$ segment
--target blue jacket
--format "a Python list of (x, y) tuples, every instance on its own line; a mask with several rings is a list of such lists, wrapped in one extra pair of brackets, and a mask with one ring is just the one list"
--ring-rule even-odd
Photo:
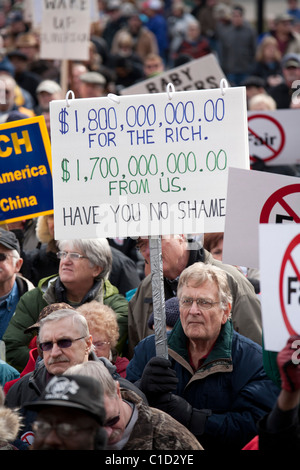
[[(272, 409), (278, 396), (279, 390), (267, 376), (263, 368), (262, 355), (262, 348), (257, 344), (233, 330), (231, 320), (223, 326), (214, 347), (200, 368), (194, 373), (189, 363), (187, 348), (187, 340), (179, 319), (168, 337), (168, 351), (170, 360), (179, 380), (176, 393), (190, 403), (195, 410), (209, 409), (212, 414), (206, 420), (204, 434), (197, 436), (204, 448), (208, 450), (222, 448), (239, 450), (257, 434), (257, 423), (259, 419)], [(155, 335), (151, 335), (140, 342), (135, 349), (134, 356), (127, 367), (127, 380), (134, 382), (140, 379), (145, 366), (151, 357), (155, 356)]]

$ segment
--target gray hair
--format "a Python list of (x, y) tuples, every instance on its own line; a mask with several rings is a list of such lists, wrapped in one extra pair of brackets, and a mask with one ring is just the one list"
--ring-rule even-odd
[(41, 318), (40, 323), (38, 337), (39, 342), (42, 342), (41, 339), (43, 327), (48, 323), (52, 321), (58, 321), (63, 319), (67, 317), (72, 319), (73, 323), (77, 328), (80, 335), (86, 337), (90, 335), (89, 330), (87, 322), (84, 316), (75, 310), (69, 309), (61, 309), (53, 312), (48, 315), (42, 319)]
[(11, 253), (13, 261), (13, 266), (15, 267), (17, 263), (17, 262), (21, 257), (18, 251), (14, 249), (15, 250), (11, 250)]
[(207, 281), (214, 282), (217, 286), (219, 294), (219, 298), (224, 310), (226, 307), (227, 309), (228, 303), (232, 304), (232, 296), (230, 288), (228, 282), (227, 273), (219, 267), (213, 265), (200, 262), (197, 262), (192, 265), (188, 267), (183, 270), (180, 276), (177, 290), (177, 294), (178, 298), (180, 298), (183, 287), (189, 284), (198, 287)]
[(89, 260), (93, 265), (100, 266), (102, 269), (102, 271), (96, 279), (107, 279), (110, 273), (112, 266), (112, 255), (111, 251), (110, 246), (106, 238), (98, 238), (94, 239), (86, 239), (64, 240), (59, 240), (58, 243), (59, 250), (63, 250), (66, 245), (72, 246), (72, 249), (81, 251)]
[(117, 391), (116, 382), (111, 375), (104, 363), (100, 360), (92, 361), (94, 360), (71, 366), (65, 373), (68, 375), (79, 375), (92, 377), (99, 381), (102, 385), (104, 393), (110, 398), (117, 398)]

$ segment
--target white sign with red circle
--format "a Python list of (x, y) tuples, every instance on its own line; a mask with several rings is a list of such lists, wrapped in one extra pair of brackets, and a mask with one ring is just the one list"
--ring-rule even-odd
[(261, 293), (262, 317), (263, 321), (264, 343), (266, 349), (272, 351), (278, 351), (282, 349), (286, 343), (287, 339), (291, 336), (300, 334), (300, 225), (296, 224), (291, 225), (273, 224), (261, 224), (259, 227), (259, 245), (260, 259)]
[(252, 164), (255, 160), (255, 156), (262, 160), (268, 165), (283, 165), (300, 163), (300, 153), (299, 149), (300, 141), (300, 135), (296, 128), (300, 118), (300, 110), (296, 109), (283, 109), (285, 110), (263, 111), (248, 111), (248, 126), (249, 148), (250, 160)]
[(251, 170), (244, 170), (230, 167), (228, 178), (227, 205), (226, 211), (223, 253), (223, 263), (255, 268), (259, 268), (258, 235), (258, 224), (300, 224), (300, 181), (299, 177), (294, 177)]

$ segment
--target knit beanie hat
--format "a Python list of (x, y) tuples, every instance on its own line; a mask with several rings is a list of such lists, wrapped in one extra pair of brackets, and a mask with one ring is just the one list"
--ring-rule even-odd
[[(175, 297), (168, 299), (165, 303), (165, 305), (166, 325), (172, 328), (173, 328), (180, 315), (179, 308), (179, 301), (177, 297)], [(154, 313), (152, 313), (148, 321), (148, 326), (151, 330), (153, 328), (154, 320)]]

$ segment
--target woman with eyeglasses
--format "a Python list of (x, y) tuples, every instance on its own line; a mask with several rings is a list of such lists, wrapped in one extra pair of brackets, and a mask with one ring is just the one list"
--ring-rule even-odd
[(29, 354), (29, 345), (34, 335), (32, 332), (24, 333), (26, 329), (37, 321), (40, 312), (47, 305), (59, 302), (64, 302), (76, 308), (85, 303), (94, 300), (102, 304), (108, 305), (116, 312), (120, 335), (116, 348), (121, 355), (126, 344), (128, 329), (128, 302), (115, 286), (111, 284), (108, 278), (112, 265), (112, 256), (110, 247), (106, 238), (91, 239), (59, 240), (58, 245), (59, 273), (40, 280), (38, 286), (22, 296), (17, 306), (15, 314), (10, 323), (3, 338), (6, 348), (7, 361), (21, 372), (28, 362)]
[(86, 319), (88, 324), (90, 333), (92, 336), (94, 351), (97, 357), (104, 357), (110, 360), (116, 367), (116, 372), (122, 377), (126, 378), (126, 368), (129, 362), (129, 360), (125, 357), (120, 357), (116, 349), (116, 347), (119, 337), (119, 329), (116, 314), (109, 306), (100, 304), (96, 300), (82, 305), (77, 309)]

